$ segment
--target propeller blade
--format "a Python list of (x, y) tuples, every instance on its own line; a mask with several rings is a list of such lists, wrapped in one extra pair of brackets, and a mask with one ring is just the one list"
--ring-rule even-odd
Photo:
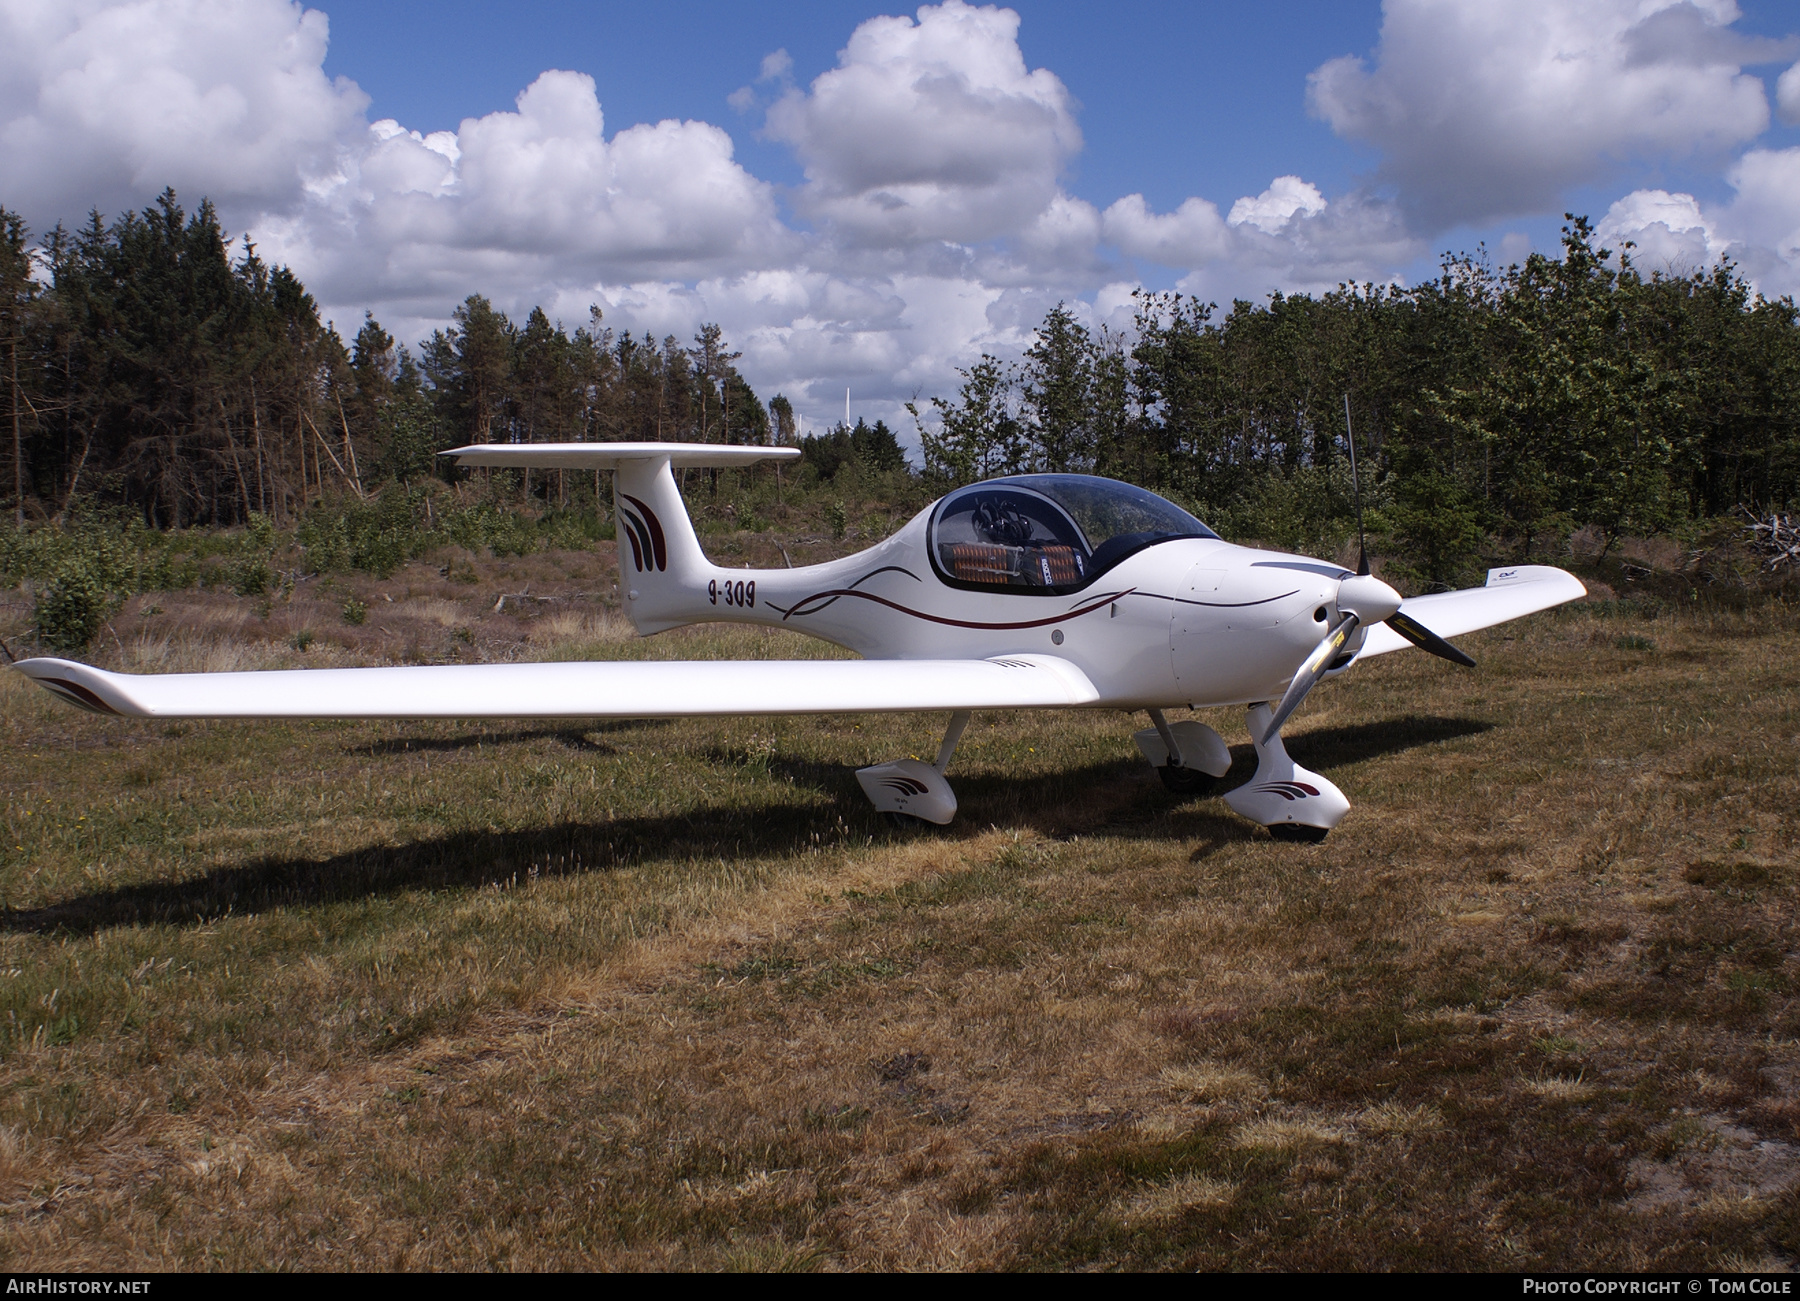
[(1418, 648), (1465, 667), (1476, 668), (1476, 661), (1449, 642), (1432, 632), (1403, 612), (1397, 612), (1385, 620), (1386, 624)]
[(1298, 669), (1277, 708), (1263, 738), (1264, 745), (1278, 733), (1284, 722), (1296, 709), (1338, 656), (1360, 621), (1356, 614), (1350, 612), (1319, 644)]

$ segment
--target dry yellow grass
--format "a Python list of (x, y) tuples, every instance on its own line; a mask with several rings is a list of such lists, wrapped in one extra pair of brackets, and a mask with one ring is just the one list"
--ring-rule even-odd
[(1201, 1102), (1260, 1096), (1267, 1090), (1258, 1077), (1243, 1069), (1202, 1062), (1168, 1067), (1161, 1072), (1161, 1078), (1172, 1094), (1183, 1100)]
[(1127, 1216), (1141, 1220), (1157, 1220), (1175, 1217), (1197, 1208), (1228, 1206), (1238, 1192), (1237, 1186), (1227, 1181), (1209, 1176), (1189, 1174), (1178, 1177), (1164, 1184), (1146, 1186), (1128, 1201), (1124, 1209)]
[[(0, 902), (0, 1265), (13, 1269), (182, 1267), (407, 1268), (1719, 1268), (1790, 1263), (1800, 1246), (1800, 1017), (1794, 996), (1796, 630), (1784, 614), (1574, 609), (1467, 639), (1479, 672), (1393, 655), (1320, 689), (1288, 732), (1294, 754), (1342, 784), (1356, 808), (1322, 847), (1279, 846), (1211, 801), (1176, 804), (1132, 752), (1132, 720), (1109, 714), (978, 716), (952, 771), (963, 813), (952, 830), (896, 837), (859, 800), (855, 766), (933, 747), (940, 719), (836, 718), (623, 725), (142, 724), (90, 718), (0, 675)], [(801, 648), (782, 636), (703, 629), (644, 642), (621, 640), (589, 558), (537, 559), (460, 586), (418, 568), (358, 588), (369, 623), (296, 650), (295, 621), (333, 616), (350, 584), (291, 615), (239, 602), (213, 620), (143, 616), (173, 666), (233, 647), (251, 663), (591, 655), (778, 655)], [(518, 615), (492, 606), (527, 584), (551, 600)], [(1249, 773), (1241, 722), (1221, 712), (1218, 725)]]

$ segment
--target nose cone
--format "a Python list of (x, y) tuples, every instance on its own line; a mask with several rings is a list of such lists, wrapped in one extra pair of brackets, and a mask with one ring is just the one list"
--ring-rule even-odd
[(1400, 594), (1389, 585), (1372, 576), (1362, 575), (1345, 578), (1340, 581), (1337, 600), (1338, 610), (1348, 613), (1355, 613), (1362, 624), (1367, 625), (1382, 622), (1398, 611), (1402, 601)]

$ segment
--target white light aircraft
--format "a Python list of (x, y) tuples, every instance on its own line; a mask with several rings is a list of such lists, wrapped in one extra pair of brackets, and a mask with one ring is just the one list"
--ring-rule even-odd
[(1584, 597), (1583, 584), (1561, 569), (1530, 565), (1489, 571), (1485, 587), (1405, 599), (1382, 580), (1326, 561), (1229, 544), (1171, 501), (1121, 482), (1084, 475), (1029, 473), (954, 490), (875, 547), (825, 564), (774, 570), (724, 569), (704, 556), (673, 477), (675, 468), (737, 466), (800, 455), (794, 448), (653, 443), (475, 445), (448, 452), (464, 467), (613, 470), (623, 606), (641, 635), (712, 620), (792, 629), (858, 652), (858, 661), (532, 663), (145, 675), (111, 673), (53, 657), (24, 660), (16, 668), (65, 699), (101, 714), (162, 718), (645, 718), (948, 710), (950, 721), (934, 763), (906, 758), (858, 770), (857, 779), (876, 808), (900, 822), (950, 823), (957, 800), (944, 775), (973, 710), (1092, 708), (1146, 712), (1151, 725), (1133, 738), (1172, 792), (1203, 795), (1228, 771), (1231, 756), (1220, 734), (1196, 720), (1168, 722), (1167, 709), (1245, 705), (1259, 763), (1253, 779), (1223, 796), (1229, 807), (1282, 839), (1320, 841), (1350, 807), (1335, 784), (1289, 759), (1279, 730), (1310, 690), (1360, 660), (1414, 646), (1467, 666), (1474, 662), (1444, 640)]

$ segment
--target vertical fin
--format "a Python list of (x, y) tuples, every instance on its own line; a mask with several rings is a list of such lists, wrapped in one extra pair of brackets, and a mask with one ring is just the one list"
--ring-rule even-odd
[(665, 455), (620, 461), (615, 472), (615, 504), (617, 521), (629, 544), (630, 554), (620, 549), (621, 585), (626, 595), (625, 608), (638, 632), (647, 634), (709, 617), (706, 584), (714, 569), (705, 558), (673, 477), (669, 458)]

